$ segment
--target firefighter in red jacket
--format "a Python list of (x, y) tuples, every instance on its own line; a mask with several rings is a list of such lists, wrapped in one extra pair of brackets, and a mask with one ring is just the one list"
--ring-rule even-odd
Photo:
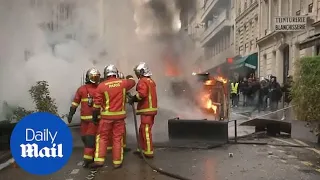
[(99, 122), (98, 130), (96, 138), (96, 150), (94, 160), (94, 164), (90, 167), (95, 168), (102, 167), (104, 164), (105, 158), (107, 151), (107, 146), (109, 143), (109, 138), (112, 133), (112, 153), (114, 168), (118, 168), (121, 167), (123, 159), (123, 148), (121, 144), (125, 130), (125, 125), (126, 111), (125, 107), (126, 103), (126, 94), (129, 90), (135, 86), (135, 82), (131, 76), (127, 76), (127, 79), (121, 79), (117, 78), (118, 74), (117, 68), (113, 65), (109, 65), (104, 69), (104, 73), (106, 80), (99, 85), (96, 91), (94, 102), (93, 121), (98, 124), (98, 116), (101, 115), (101, 119)]
[[(127, 152), (131, 150), (132, 149), (126, 148), (126, 130), (125, 128), (124, 135), (122, 141), (122, 147), (124, 148), (124, 152)], [(107, 149), (108, 150), (112, 150), (112, 133), (111, 136), (109, 138), (109, 143)], [(118, 72), (118, 78), (121, 79), (125, 79), (125, 77), (123, 73), (122, 72)]]
[[(146, 63), (143, 62), (136, 66), (134, 70), (136, 75), (139, 80), (136, 88), (137, 94), (130, 99), (129, 102), (131, 104), (134, 102), (138, 102), (137, 107), (137, 114), (140, 115), (141, 123), (139, 128), (140, 144), (144, 154), (148, 158), (153, 158), (154, 154), (153, 152), (152, 133), (152, 129), (157, 111), (157, 100), (156, 83), (151, 78), (152, 73)], [(136, 151), (135, 154), (140, 154), (140, 152)]]
[(78, 106), (81, 105), (80, 115), (81, 123), (81, 137), (84, 144), (84, 162), (83, 166), (87, 168), (89, 164), (93, 162), (93, 159), (95, 147), (95, 139), (97, 127), (92, 121), (92, 116), (93, 108), (92, 110), (93, 102), (93, 98), (95, 91), (98, 86), (100, 79), (100, 73), (96, 68), (91, 68), (86, 72), (85, 85), (82, 85), (77, 91), (73, 100), (68, 117), (68, 121), (70, 124)]

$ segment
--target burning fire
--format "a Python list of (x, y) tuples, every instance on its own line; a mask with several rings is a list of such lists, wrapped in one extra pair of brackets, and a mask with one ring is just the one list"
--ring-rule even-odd
[(227, 83), (227, 79), (226, 79), (221, 76), (219, 76), (215, 78), (218, 79), (216, 80), (223, 82), (225, 85)]
[(207, 101), (206, 108), (208, 109), (212, 109), (214, 112), (215, 115), (217, 112), (217, 106), (211, 103), (213, 102), (209, 99)]
[(212, 103), (212, 100), (210, 98), (210, 94), (207, 94), (203, 96), (202, 99), (204, 103), (205, 107), (207, 110), (211, 110), (211, 108), (214, 112), (215, 115), (217, 113), (217, 109), (218, 107)]
[(205, 80), (205, 85), (213, 85), (214, 83), (214, 81), (212, 80), (207, 80), (206, 82)]

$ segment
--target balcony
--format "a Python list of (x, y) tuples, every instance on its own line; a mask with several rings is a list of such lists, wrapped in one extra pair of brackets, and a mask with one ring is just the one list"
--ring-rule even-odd
[(213, 9), (213, 8), (217, 3), (219, 0), (208, 0), (206, 4), (205, 3), (204, 11), (201, 17), (201, 21), (202, 23), (205, 19), (210, 13)]
[(228, 12), (227, 10), (223, 10), (221, 14), (217, 17), (214, 22), (212, 22), (209, 26), (203, 33), (201, 36), (200, 40), (201, 46), (203, 46), (209, 42), (212, 38), (216, 36), (218, 32), (222, 30), (226, 27), (231, 27), (232, 25), (232, 23), (228, 17)]

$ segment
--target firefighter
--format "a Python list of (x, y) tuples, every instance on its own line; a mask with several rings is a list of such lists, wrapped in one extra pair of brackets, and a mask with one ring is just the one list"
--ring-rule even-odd
[[(127, 149), (126, 146), (126, 130), (125, 128), (124, 135), (122, 141), (122, 146), (124, 149), (124, 151), (128, 151), (131, 149)], [(112, 133), (111, 136), (109, 138), (109, 143), (108, 145), (107, 150), (112, 150)], [(121, 79), (125, 79), (124, 74), (122, 72), (118, 72), (118, 78)]]
[[(140, 115), (141, 123), (139, 128), (140, 144), (144, 154), (148, 158), (153, 158), (154, 154), (153, 152), (152, 135), (152, 129), (157, 111), (157, 100), (156, 83), (151, 78), (152, 73), (146, 63), (142, 62), (137, 65), (134, 69), (136, 75), (139, 80), (136, 88), (137, 94), (133, 96), (128, 100), (129, 104), (133, 104), (134, 102), (138, 102), (137, 107), (137, 114)], [(135, 154), (140, 155), (140, 151), (136, 151)]]
[(68, 117), (68, 121), (70, 124), (75, 113), (77, 108), (81, 104), (81, 111), (80, 115), (81, 123), (81, 138), (84, 144), (84, 157), (83, 155), (84, 161), (83, 166), (87, 168), (89, 164), (93, 162), (93, 158), (95, 147), (95, 139), (97, 127), (92, 121), (92, 114), (93, 98), (95, 91), (98, 86), (100, 79), (100, 72), (94, 68), (90, 68), (86, 73), (85, 81), (85, 85), (82, 85), (77, 91), (73, 100)]
[(96, 139), (96, 150), (94, 159), (94, 163), (90, 167), (95, 168), (102, 167), (104, 164), (105, 158), (107, 151), (107, 146), (109, 143), (109, 138), (112, 133), (112, 150), (113, 164), (115, 169), (121, 167), (123, 159), (123, 149), (121, 143), (125, 131), (125, 127), (126, 109), (125, 111), (126, 95), (127, 91), (128, 91), (135, 86), (135, 82), (131, 76), (127, 76), (127, 79), (118, 79), (118, 69), (113, 65), (107, 65), (104, 70), (105, 81), (99, 85), (96, 91), (93, 108), (94, 108), (93, 115), (93, 122), (97, 124), (98, 122), (98, 116), (101, 115), (101, 118), (99, 122), (97, 134)]

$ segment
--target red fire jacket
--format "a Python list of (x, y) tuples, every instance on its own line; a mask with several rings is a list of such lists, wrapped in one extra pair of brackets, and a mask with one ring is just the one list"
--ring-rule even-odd
[(128, 91), (135, 86), (135, 81), (132, 79), (119, 79), (111, 77), (99, 84), (98, 88), (97, 88), (94, 100), (94, 105), (92, 106), (96, 109), (101, 109), (101, 119), (112, 119), (110, 120), (125, 119), (126, 117), (126, 111), (125, 107), (126, 99), (126, 95), (127, 91)]
[(156, 85), (154, 81), (150, 78), (142, 77), (138, 82), (136, 89), (137, 93), (136, 96), (139, 101), (137, 105), (137, 114), (152, 115), (156, 115), (157, 113), (157, 98)]
[(96, 88), (97, 88), (97, 85), (89, 84), (85, 84), (87, 85), (81, 85), (83, 86), (79, 87), (75, 95), (74, 99), (72, 103), (72, 106), (76, 108), (81, 104), (80, 114), (81, 120), (92, 120), (92, 111), (93, 111), (92, 107), (89, 107), (88, 104), (88, 94), (90, 97), (94, 97)]

